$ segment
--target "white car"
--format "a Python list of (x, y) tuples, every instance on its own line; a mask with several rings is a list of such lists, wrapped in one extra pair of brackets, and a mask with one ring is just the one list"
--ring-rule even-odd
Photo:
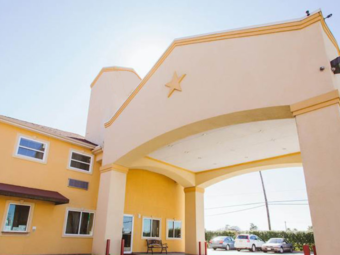
[(264, 243), (258, 236), (250, 234), (241, 234), (236, 237), (234, 246), (237, 251), (239, 251), (243, 249), (246, 249), (251, 251), (254, 252), (258, 250), (261, 250), (261, 248)]

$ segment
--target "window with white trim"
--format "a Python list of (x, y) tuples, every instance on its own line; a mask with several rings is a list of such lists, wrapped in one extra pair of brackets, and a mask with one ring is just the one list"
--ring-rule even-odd
[(159, 238), (160, 236), (160, 225), (161, 227), (160, 219), (144, 218), (143, 219), (143, 228), (142, 237), (145, 238), (151, 237), (155, 238)]
[(45, 162), (46, 158), (48, 144), (37, 140), (21, 136), (20, 135), (16, 152), (16, 156), (17, 156), (28, 159), (38, 161)]
[(67, 215), (65, 229), (64, 233), (65, 235), (74, 236), (92, 236), (93, 232), (94, 214), (94, 212), (70, 209), (70, 210), (67, 211)]
[(31, 205), (10, 203), (8, 206), (8, 209), (7, 214), (5, 219), (5, 223), (3, 229), (4, 232), (28, 232), (29, 216), (30, 216), (31, 206), (29, 206)]
[(74, 170), (86, 172), (91, 173), (92, 171), (92, 165), (93, 157), (92, 155), (84, 154), (79, 152), (73, 151), (71, 151), (70, 159), (69, 164), (69, 168)]
[(170, 239), (179, 239), (181, 238), (181, 234), (182, 222), (180, 221), (172, 220), (168, 220), (167, 223), (167, 238)]

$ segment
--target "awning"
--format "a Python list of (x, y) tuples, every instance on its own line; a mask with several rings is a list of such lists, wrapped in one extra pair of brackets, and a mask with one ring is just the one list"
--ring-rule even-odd
[(0, 183), (0, 195), (24, 198), (38, 200), (51, 202), (55, 203), (55, 205), (65, 204), (69, 203), (69, 199), (60, 194), (60, 193), (53, 191), (39, 189), (31, 188), (26, 187)]

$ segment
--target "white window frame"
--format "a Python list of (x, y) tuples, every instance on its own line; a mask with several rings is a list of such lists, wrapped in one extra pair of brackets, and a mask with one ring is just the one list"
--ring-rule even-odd
[[(141, 235), (143, 240), (144, 239), (161, 239), (162, 234), (161, 230), (162, 232), (162, 222), (161, 218), (145, 217), (143, 217), (142, 228)], [(148, 237), (144, 237), (143, 235), (144, 225), (144, 221), (145, 219), (154, 220), (158, 220), (159, 222), (159, 237), (151, 237), (153, 236)], [(152, 223), (151, 225), (151, 231), (152, 229)], [(151, 234), (152, 236), (152, 233)]]
[[(181, 240), (182, 238), (183, 232), (182, 234), (183, 225), (181, 220), (167, 219), (166, 226), (166, 239), (175, 240)], [(168, 222), (180, 222), (181, 224), (181, 237), (177, 238), (179, 237), (169, 237), (168, 234), (169, 231), (168, 226)]]
[[(63, 231), (62, 236), (64, 237), (68, 237), (87, 238), (92, 238), (93, 236), (95, 220), (96, 215), (94, 210), (89, 210), (77, 208), (66, 208)], [(69, 211), (78, 212), (80, 212), (81, 213), (79, 223), (79, 231), (81, 227), (82, 212), (83, 213), (93, 213), (93, 222), (92, 226), (93, 226), (92, 234), (88, 235), (82, 234), (67, 234), (66, 232), (68, 216)]]
[[(93, 162), (94, 158), (92, 154), (87, 153), (80, 151), (76, 151), (78, 150), (71, 149), (69, 154), (68, 165), (67, 164), (67, 169), (79, 172), (88, 174), (92, 174), (93, 170)], [(84, 170), (77, 168), (71, 166), (72, 154), (74, 153), (89, 157), (91, 158), (91, 161), (89, 165), (90, 166), (89, 171)], [(79, 161), (78, 162), (82, 163), (87, 164), (87, 163)], [(78, 160), (73, 160), (76, 161)]]
[[(39, 139), (37, 139), (34, 137), (27, 136), (19, 134), (17, 138), (17, 142), (15, 148), (14, 155), (15, 157), (23, 159), (46, 164), (49, 150), (49, 143), (50, 142)], [(44, 144), (45, 148), (45, 151), (43, 152), (30, 148), (22, 146), (20, 146), (20, 142), (22, 138), (25, 139), (40, 143)], [(31, 150), (43, 153), (43, 159), (39, 159), (30, 157), (28, 156), (22, 155), (18, 153), (19, 147), (26, 148), (30, 150)]]
[[(11, 201), (11, 200), (6, 202), (5, 212), (7, 212), (4, 214), (2, 227), (1, 229), (3, 234), (24, 234), (28, 234), (30, 231), (32, 219), (34, 208), (34, 204), (32, 203), (28, 203), (20, 201)], [(10, 205), (14, 205), (29, 206), (30, 208), (27, 221), (26, 231), (21, 231), (5, 230), (6, 220), (9, 212), (10, 206)]]

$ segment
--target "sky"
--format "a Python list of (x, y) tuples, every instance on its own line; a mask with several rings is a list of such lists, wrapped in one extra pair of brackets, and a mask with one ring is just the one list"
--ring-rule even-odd
[[(306, 10), (314, 11), (321, 8), (325, 16), (332, 12), (333, 17), (326, 21), (336, 38), (340, 38), (340, 0), (334, 0), (211, 0), (207, 1), (193, 0), (150, 1), (146, 0), (124, 1), (46, 0), (0, 0), (0, 114), (84, 135), (85, 133), (90, 94), (90, 85), (102, 67), (121, 66), (134, 68), (143, 78), (175, 38), (283, 21), (304, 17)], [(272, 199), (285, 199), (305, 197), (303, 173), (301, 169), (264, 171), (264, 177), (270, 186), (268, 195)], [(257, 173), (253, 173), (222, 182), (208, 189), (206, 195), (221, 194), (252, 192), (259, 189)], [(309, 223), (309, 212), (302, 206), (291, 206), (284, 210), (282, 206), (272, 206), (274, 228), (283, 229), (283, 218), (287, 220), (288, 224), (297, 228), (305, 228)], [(250, 219), (245, 223), (241, 222), (240, 218), (233, 220), (235, 214), (229, 214), (227, 219), (219, 215), (216, 219), (223, 219), (223, 224), (238, 225), (245, 229), (251, 220), (261, 228), (266, 228), (262, 208), (241, 212), (242, 218)], [(225, 202), (231, 205), (261, 200), (261, 194), (248, 196), (243, 195), (226, 197)], [(207, 218), (207, 229), (218, 228), (217, 221)], [(221, 203), (217, 198), (206, 199), (206, 207)], [(282, 188), (276, 181), (277, 175), (289, 183)], [(297, 212), (304, 211), (304, 220), (294, 220)], [(281, 190), (302, 189), (298, 192), (281, 192)], [(300, 183), (290, 185), (291, 178)], [(258, 215), (255, 220), (251, 215)]]
[[(259, 172), (254, 172), (225, 180), (207, 188), (205, 192), (205, 226), (207, 230), (217, 230), (223, 228), (227, 225), (232, 226), (237, 226), (242, 230), (249, 230), (250, 223), (255, 224), (259, 230), (268, 230), (267, 214), (264, 202), (264, 196)], [(305, 230), (312, 225), (303, 170), (301, 167), (296, 167), (262, 171), (263, 178), (269, 204), (269, 208), (272, 230), (285, 230), (285, 227), (292, 229)], [(290, 202), (280, 202), (272, 203), (276, 201), (290, 201)]]
[(174, 39), (187, 36), (294, 19), (304, 17), (306, 9), (311, 11), (322, 8), (325, 16), (333, 12), (333, 17), (327, 21), (336, 38), (340, 38), (340, 14), (340, 1), (336, 0), (237, 0), (203, 1), (195, 0), (147, 1), (149, 0), (122, 1), (52, 0), (48, 1), (22, 0), (0, 0), (0, 114), (41, 124), (84, 135), (85, 132), (90, 93), (90, 85), (102, 67), (113, 66), (133, 67), (143, 78)]

